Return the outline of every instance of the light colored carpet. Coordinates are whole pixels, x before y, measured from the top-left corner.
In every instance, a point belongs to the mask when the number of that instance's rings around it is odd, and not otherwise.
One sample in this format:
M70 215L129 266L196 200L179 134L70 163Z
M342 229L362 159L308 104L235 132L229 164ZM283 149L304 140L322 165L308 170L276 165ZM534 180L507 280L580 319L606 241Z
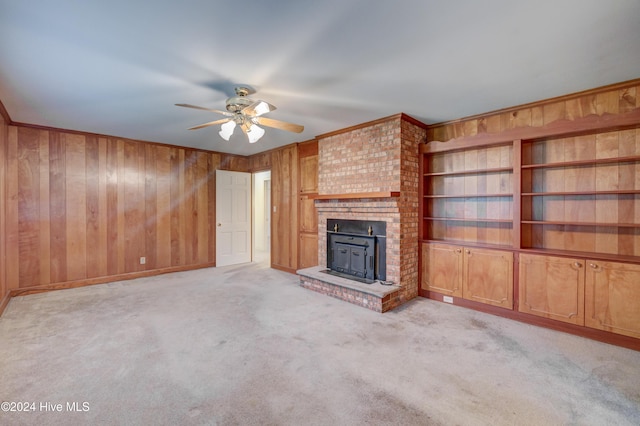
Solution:
M35 402L35 412L0 412L0 424L143 424L296 425L636 425L640 424L640 352L633 351L420 298L383 315L299 287L296 276L255 264L200 270L14 298L0 320L0 401ZM62 404L63 412L42 410L45 403ZM68 411L67 403L75 404L80 411Z

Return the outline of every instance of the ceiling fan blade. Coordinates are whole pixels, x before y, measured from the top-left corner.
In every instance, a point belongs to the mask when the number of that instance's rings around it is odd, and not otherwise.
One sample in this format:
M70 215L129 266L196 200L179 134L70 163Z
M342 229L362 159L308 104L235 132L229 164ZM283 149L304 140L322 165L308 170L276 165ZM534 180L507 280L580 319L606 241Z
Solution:
M198 106L187 104L175 104L176 106L185 107L196 109L213 112L229 116L233 115L233 114L227 111L223 111L219 110L206 108Z
M242 113L250 117L256 117L272 111L277 109L275 106L264 101L259 100L246 107L242 109Z
M272 119L264 117L256 117L252 119L258 124L291 132L300 133L304 130L304 126Z
M206 127L211 126L218 124L221 124L227 122L231 120L231 118L223 118L225 119L221 119L213 121L199 125L190 128L187 130L194 130Z

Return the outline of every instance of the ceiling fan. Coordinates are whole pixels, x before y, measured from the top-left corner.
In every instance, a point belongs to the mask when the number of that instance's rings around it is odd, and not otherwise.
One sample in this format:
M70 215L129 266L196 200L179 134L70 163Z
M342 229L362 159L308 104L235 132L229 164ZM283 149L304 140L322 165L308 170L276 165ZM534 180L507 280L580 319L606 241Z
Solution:
M265 126L292 132L300 133L304 130L304 126L263 117L263 115L276 109L276 107L262 100L254 101L248 97L250 90L246 87L239 86L234 88L236 95L231 97L226 100L226 111L216 110L188 104L174 104L178 106L192 108L218 113L226 116L227 118L216 120L189 128L189 130L193 130L215 125L222 124L219 134L222 138L228 141L233 133L236 126L240 126L242 130L247 136L250 143L254 143L260 139L266 131L257 125L259 124Z

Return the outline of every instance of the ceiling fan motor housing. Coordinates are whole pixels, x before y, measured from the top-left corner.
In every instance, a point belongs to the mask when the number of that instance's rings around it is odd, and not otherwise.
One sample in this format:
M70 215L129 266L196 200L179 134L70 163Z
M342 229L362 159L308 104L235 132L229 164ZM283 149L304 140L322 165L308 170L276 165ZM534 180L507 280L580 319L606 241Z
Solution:
M253 100L247 97L249 93L249 89L242 87L235 87L236 96L231 97L227 99L226 104L226 109L231 112L236 113L240 112L243 109L253 103Z

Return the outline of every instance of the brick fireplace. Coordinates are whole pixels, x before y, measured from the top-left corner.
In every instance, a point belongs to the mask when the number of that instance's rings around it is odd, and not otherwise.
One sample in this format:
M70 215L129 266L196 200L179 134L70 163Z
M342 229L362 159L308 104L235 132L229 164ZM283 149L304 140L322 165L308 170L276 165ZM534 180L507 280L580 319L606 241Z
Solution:
M318 267L298 270L301 286L381 312L392 309L418 295L419 157L419 146L426 136L425 124L403 114L392 116L333 133L318 136L319 161L318 168L318 194L315 204L318 214ZM381 221L386 223L386 282L393 285L366 284L344 278L330 277L319 272L327 268L327 220L351 220Z

